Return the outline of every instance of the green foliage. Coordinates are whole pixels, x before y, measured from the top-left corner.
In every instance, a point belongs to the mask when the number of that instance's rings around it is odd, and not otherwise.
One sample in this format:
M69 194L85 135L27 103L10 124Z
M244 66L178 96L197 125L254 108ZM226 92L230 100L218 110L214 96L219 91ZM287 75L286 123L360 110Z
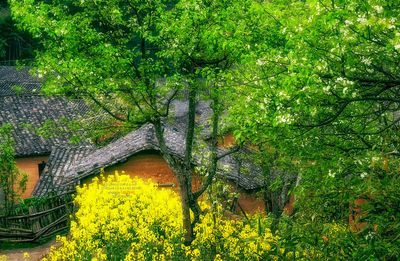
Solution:
M38 48L38 44L30 35L23 31L17 29L14 23L11 18L10 11L6 0L5 1L0 2L0 65L15 65L18 59L22 63L29 64L34 56L34 49Z
M259 154L256 160L264 169L265 191L271 194L268 200L282 203L286 200L278 201L294 190L299 208L295 220L283 218L273 221L282 237L288 259L297 257L329 259L340 253L344 259L378 258L397 259L399 239L394 231L398 230L398 197L399 132L400 38L400 5L398 1L369 0L345 0L209 1L193 0L171 1L53 1L11 0L12 12L19 25L40 39L44 47L36 64L38 77L46 77L44 92L84 98L116 119L107 123L127 131L149 121L155 122L162 117L167 117L169 107L164 103L184 94L183 90L190 89L197 100L202 94L213 101L212 107L218 116L224 108L230 107L229 119L225 119L223 129L233 129L239 144L249 142L258 148ZM353 204L358 198L365 198L369 202L362 217L366 224L361 232L353 233L346 224ZM206 79L206 84L199 84L199 78ZM340 229L331 233L337 225Z
M181 96L184 82L191 83L199 92L204 88L197 78L219 79L222 70L231 66L241 54L245 30L244 25L239 28L235 28L244 14L243 1L230 2L231 8L225 8L228 4L224 2L192 1L153 1L149 2L135 1L104 1L100 4L89 1L48 2L44 1L11 1L12 13L20 28L27 30L40 40L44 47L38 54L35 70L38 77L47 77L43 89L46 93L66 95L71 98L84 98L100 110L109 114L115 120L95 119L106 125L128 130L167 114L169 110L167 100ZM100 129L92 126L98 138ZM102 128L105 133L108 128Z
M367 200L368 203L358 206L352 205L353 211L349 213L349 206L344 207L344 213L338 213L338 202L342 203L346 201L343 195L335 195L331 189L328 194L324 188L311 194L306 198L301 199L296 203L301 209L294 217L281 216L279 224L279 234L281 238L280 242L286 253L299 253L299 259L302 255L306 258L325 260L397 260L400 251L399 228L399 213L400 200L398 188L399 182L398 172L382 172L382 170L375 170L369 174L365 183L356 187L356 191L352 191L348 196L355 200L354 195L364 195L359 197ZM357 218L355 225L349 225L348 221L349 217ZM374 182L373 186L369 182Z
M160 32L155 26L171 1L157 1L147 2L137 1L133 3L125 1L104 1L100 4L90 1L43 2L27 1L11 1L12 12L20 27L26 29L42 42L44 48L39 54L36 64L36 73L38 77L46 77L46 81L43 87L44 93L65 95L71 98L84 98L99 109L106 112L114 118L114 123L108 124L125 125L131 128L164 111L162 106L159 110L154 103L160 106L167 96L167 87L156 89L157 80L171 74L166 60L157 58L156 53L161 51L156 41Z
M31 197L33 198L20 199L18 206L15 210L16 213L24 213L28 214L29 212L29 208L32 207L37 207L41 206L46 203L49 202L48 199L48 197Z
M396 166L394 171L387 172L383 170L377 169L371 171L365 181L357 189L358 195L363 195L363 198L369 202L361 206L361 209L364 214L359 218L359 222L366 222L365 226L357 233L358 247L354 254L355 257L360 259L372 256L379 258L384 257L389 260L399 258L400 248L400 238L398 232L400 228L400 196L399 192L400 180L399 175L398 162L396 162Z
M353 254L356 249L356 242L353 234L349 229L348 224L341 222L324 222L323 220L311 219L307 220L301 217L292 218L294 217L281 216L279 226L280 248L284 250L281 257L284 260L353 260Z
M13 147L14 142L11 134L12 128L10 124L6 124L0 128L0 189L3 194L4 200L2 207L2 212L6 214L13 208L15 201L26 188L26 184L29 177L25 174L20 173L16 166Z
M343 249L346 258L362 259L367 257L393 259L398 258L398 238L392 236L391 229L398 227L398 219L395 214L397 201L390 197L387 191L392 191L391 184L397 184L399 125L398 109L400 104L399 87L400 72L398 64L400 43L399 38L399 2L374 0L362 1L283 1L264 2L261 6L265 15L264 22L270 26L270 31L264 30L274 40L258 42L250 47L245 57L245 62L236 75L232 75L232 84L238 89L240 94L233 104L231 121L236 124L237 133L241 140L250 140L255 145L266 144L278 152L280 158L289 163L296 161L296 172L300 174L301 186L295 188L298 214L307 220L299 222L298 229L307 228L296 234L302 238L295 243L297 247L318 235L324 224L333 222L343 224L348 222L350 206L359 198L367 197L369 209L363 217L368 225L363 232L343 236L343 246L348 246L350 250ZM390 230L380 234L370 229L381 220L381 226ZM316 227L305 225L313 219ZM285 166L284 162L277 162L276 167ZM315 244L323 241L320 234ZM321 252L321 258L330 255ZM389 219L383 210L392 215ZM366 241L366 235L374 240ZM339 247L335 253L343 253Z
M265 6L278 21L274 37L286 37L279 46L263 43L263 51L257 50L247 56L254 55L253 62L248 64L246 78L256 78L250 82L242 81L249 91L243 90L248 99L238 100L238 105L245 110L236 110L238 115L245 111L246 117L233 117L242 127L243 132L258 133L254 138L263 141L268 140L273 147L288 156L294 154L299 158L331 160L336 164L337 160L345 161L349 153L354 154L368 150L393 152L397 137L395 131L398 118L392 116L396 109L396 80L399 72L396 64L398 53L395 47L397 43L396 29L397 13L393 12L398 6L387 6L386 1L370 1L365 6L364 1L292 1L289 8L278 5L281 1L276 1ZM369 166L371 154L366 160L361 154L357 159ZM369 31L372 36L367 37Z

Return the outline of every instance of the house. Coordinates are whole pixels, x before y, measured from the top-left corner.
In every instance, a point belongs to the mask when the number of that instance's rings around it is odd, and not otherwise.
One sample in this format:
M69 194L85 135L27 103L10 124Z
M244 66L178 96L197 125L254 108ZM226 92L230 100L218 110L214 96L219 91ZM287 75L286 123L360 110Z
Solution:
M0 80L1 106L7 103L0 114L0 124L11 122L14 127L15 148L18 167L29 174L29 186L23 197L31 196L36 197L44 196L50 193L60 194L67 191L77 184L90 182L90 179L99 174L100 169L105 169L106 175L117 169L124 170L131 175L150 179L161 184L177 184L177 181L169 167L160 154L160 150L151 124L147 124L114 141L103 147L99 148L91 144L70 145L68 135L53 137L47 140L22 127L20 123L24 122L38 128L47 120L58 120L64 117L70 118L82 116L89 110L82 101L51 97L45 97L39 94L40 86L40 81L32 77L25 71L17 71L12 67L1 67L0 72ZM220 162L220 167L217 175L226 179L236 186L238 190L245 192L241 200L243 205L248 205L247 210L264 207L262 201L257 201L254 196L247 196L248 192L256 191L263 186L263 180L260 176L261 169L247 161L238 163L234 153L223 158ZM183 158L185 146L185 140L184 135L186 127L187 111L186 101L177 100L173 102L173 121L164 124L166 142L172 154L178 158ZM196 109L196 117L199 125L203 126L203 130L197 135L197 139L206 139L210 128L208 121L210 113L210 108L208 102L199 102ZM202 165L202 158L198 155L194 155L194 165ZM22 91L11 87L21 85ZM221 147L219 153L224 153L225 149ZM201 183L200 179L195 179L195 183Z
M88 183L91 179L99 174L101 169L105 169L105 176L112 174L115 170L124 171L133 177L138 176L146 179L151 178L155 182L164 185L171 184L178 185L177 181L171 170L160 154L160 150L152 124L146 124L123 137L101 148L80 147L76 148L57 147L53 150L45 169L34 191L33 196L43 196L50 193L64 193L77 184ZM225 178L235 185L239 191L245 192L239 200L246 210L263 209L263 202L247 194L263 187L263 180L260 176L260 169L255 165L247 161L239 163L234 153L220 160L217 175ZM164 134L167 146L173 156L183 160L185 151L185 130L182 124L164 124ZM194 154L194 165L201 165L202 158ZM202 181L195 174L193 183L198 186ZM220 148L218 153L223 154L226 149Z
M68 100L58 97L46 97L40 94L41 81L37 78L32 77L29 73L27 69L17 70L17 67L9 66L0 66L0 126L8 123L12 124L14 143L14 147L17 167L23 172L27 173L29 177L26 190L23 195L24 198L29 197L34 188L54 146L62 146L70 143L71 135L67 134L59 135L46 139L31 130L39 127L45 123L51 121L57 121L61 119L72 119L87 112L87 107L82 101L76 100Z

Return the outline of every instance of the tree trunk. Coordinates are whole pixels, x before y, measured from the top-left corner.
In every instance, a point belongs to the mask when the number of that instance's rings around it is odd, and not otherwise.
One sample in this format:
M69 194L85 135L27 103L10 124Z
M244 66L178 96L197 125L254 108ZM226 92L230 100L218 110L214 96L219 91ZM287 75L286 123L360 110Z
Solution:
M184 233L184 244L186 245L190 245L194 238L193 237L193 229L190 217L190 212L191 206L190 208L191 189L187 187L188 182L186 180L182 180L183 176L179 181L180 193L181 197L182 213L182 217Z
M155 133L160 146L160 150L164 159L171 168L178 181L180 190L181 201L182 211L182 221L184 232L184 241L185 245L190 245L193 240L193 233L192 224L190 218L190 213L191 205L193 205L192 194L192 188L187 185L189 185L188 176L191 180L191 172L186 174L187 170L182 162L173 158L169 152L167 147L165 143L162 126L161 120L157 119L159 120L154 121Z
M192 191L192 158L194 138L196 101L197 91L196 87L193 82L189 83L188 106L188 116L185 153L183 161L177 160L170 155L164 138L161 119L154 120L155 132L163 157L171 168L177 178L179 183L181 199L183 219L184 239L185 245L190 245L194 238L193 228L200 219L201 209L198 203L198 199L212 182L213 178L216 174L218 158L217 151L218 147L217 144L218 126L220 110L219 105L218 93L215 93L214 97L212 97L213 102L212 107L213 111L212 122L212 142L213 142L211 150L212 154L211 159L210 173L207 179L199 190L195 192ZM190 214L190 210L192 210L194 215L194 219L191 223Z

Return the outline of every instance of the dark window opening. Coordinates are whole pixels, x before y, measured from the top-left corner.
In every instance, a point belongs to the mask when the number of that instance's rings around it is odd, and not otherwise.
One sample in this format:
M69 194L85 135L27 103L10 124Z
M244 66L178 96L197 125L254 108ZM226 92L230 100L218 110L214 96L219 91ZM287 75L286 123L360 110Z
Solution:
M42 161L42 162L38 164L39 176L41 175L44 170L45 166L46 166L46 162L44 161Z

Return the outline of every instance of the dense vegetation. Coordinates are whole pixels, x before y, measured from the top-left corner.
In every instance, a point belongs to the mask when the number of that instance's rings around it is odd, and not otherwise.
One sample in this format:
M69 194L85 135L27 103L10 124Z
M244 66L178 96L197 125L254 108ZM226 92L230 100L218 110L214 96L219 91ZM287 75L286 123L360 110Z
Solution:
M233 130L239 145L250 144L258 149L257 161L263 166L266 183L263 193L266 202L274 202L272 229L279 236L278 245L293 257L309 257L325 259L373 259L396 260L400 252L399 140L400 70L400 2L392 0L337 0L215 1L211 0L151 1L108 0L96 1L61 1L11 0L12 14L19 27L29 31L44 47L37 55L36 74L47 79L44 89L49 93L84 98L108 113L115 119L110 126L126 131L150 121L158 128L158 141L163 144L161 119L168 118L170 101L187 93L189 101L189 122L185 162L177 161L162 147L162 155L172 167L180 182L186 241L196 249L197 238L190 232L196 226L188 221L189 208L199 220L201 212L197 199L207 187L199 193L191 191L191 161L194 141L194 105L198 99L212 100L213 152L208 156L207 185L211 185L218 161L216 150L217 139L228 130ZM280 216L290 193L296 197L295 213L292 217ZM349 218L358 220L349 226ZM166 83L159 87L160 78Z
M213 210L207 203L202 203L203 210L207 211L195 228L196 238L189 247L182 244L183 230L181 220L180 201L179 196L170 190L157 188L157 184L136 178L132 179L127 175L121 175L117 173L106 178L101 177L90 184L79 189L75 202L79 207L71 226L70 236L59 238L62 243L61 247L52 251L49 255L48 260L92 260L96 258L100 260L241 260L263 260L276 258L278 238L273 236L267 226L267 219L255 216L247 222L230 220L223 217L221 206L217 207Z
M399 193L394 191L398 188L399 90L400 69L399 64L399 1L275 1L265 7L276 22L276 34L281 41L273 44L263 41L251 53L252 58L243 71L237 85L241 96L237 101L234 115L231 119L239 124L238 134L270 151L275 160L276 167L292 164L296 166L301 186L295 188L299 212L295 220L304 226L298 228L306 235L313 231L323 230L322 223L342 220L346 224L354 209L364 208L360 223L365 222L361 230L349 235L347 243L343 243L342 250L346 252L345 247L350 246L349 258L371 258L396 259L399 252L398 221ZM306 240L301 239L299 243L304 244ZM359 207L359 202L367 203ZM281 185L286 181L281 178Z
M39 47L38 42L34 40L30 34L17 28L12 20L10 10L6 0L1 0L0 3L0 65L15 65L18 61L22 64L30 64L34 56L34 50Z
M11 134L12 130L10 123L0 127L0 190L2 198L0 205L0 215L6 215L13 209L15 202L21 195L25 191L28 178L26 174L20 172L16 166L16 163L14 157L15 156L13 147L14 141Z

